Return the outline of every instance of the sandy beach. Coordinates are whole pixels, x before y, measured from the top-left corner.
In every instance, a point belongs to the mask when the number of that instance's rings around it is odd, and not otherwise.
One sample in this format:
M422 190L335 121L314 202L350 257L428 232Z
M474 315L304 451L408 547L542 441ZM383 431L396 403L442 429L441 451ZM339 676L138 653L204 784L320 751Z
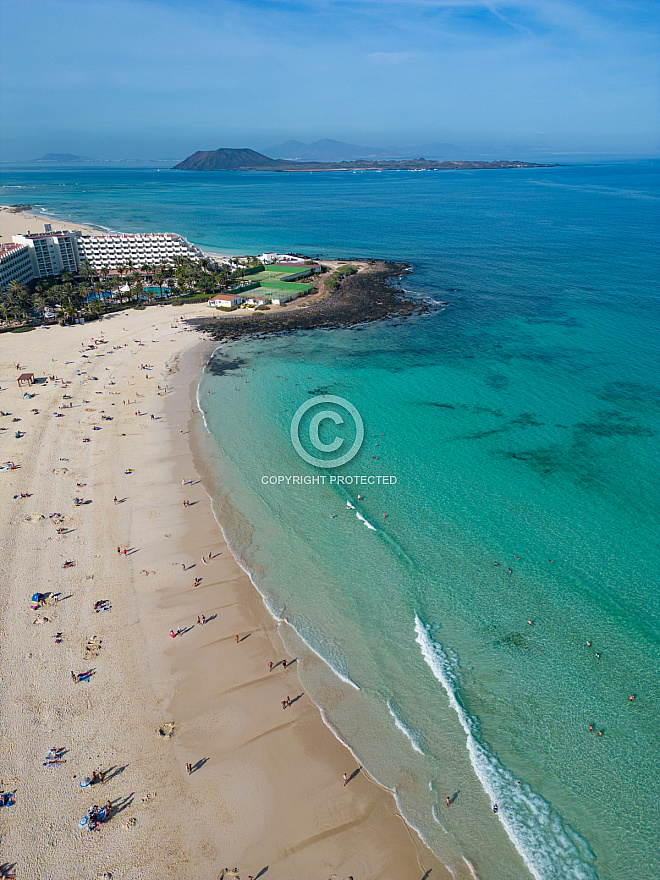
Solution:
M44 223L50 223L53 230L66 229L72 231L80 231L86 234L101 234L102 229L67 221L63 221L47 215L26 210L17 211L6 205L0 205L0 243L8 243L12 241L12 236L17 234L34 233L44 233Z
M91 324L2 334L0 381L0 463L12 461L17 468L1 471L3 587L0 597L0 662L4 692L0 710L0 789L15 792L15 804L0 811L1 864L15 866L19 878L134 880L246 878L413 878L450 876L397 814L393 797L370 780L325 724L298 682L297 665L319 662L313 655L289 657L256 589L228 551L193 463L190 440L200 428L194 395L197 375L213 346L179 320L204 314L204 306L161 306L118 313ZM110 818L92 832L78 826L91 807L112 803ZM19 388L16 380L21 372L34 372L37 384ZM33 593L61 595L31 610ZM106 775L103 783L80 787L96 770Z

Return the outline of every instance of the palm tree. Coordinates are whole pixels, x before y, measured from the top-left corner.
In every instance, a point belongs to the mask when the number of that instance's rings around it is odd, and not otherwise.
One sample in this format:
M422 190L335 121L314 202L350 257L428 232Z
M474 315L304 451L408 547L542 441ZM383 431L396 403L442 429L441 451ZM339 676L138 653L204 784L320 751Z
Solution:
M133 290L135 291L136 298L139 300L143 294L144 288L141 275L139 271L134 271L131 277Z
M199 291L208 295L212 292L215 287L215 283L213 278L209 274L205 274L197 280L196 286Z
M2 318L3 323L7 324L10 323L13 317L13 314L9 299L5 295L0 301L0 315Z
M94 270L90 261L86 259L81 264L80 274L87 282L91 281L94 275Z
M159 297L163 298L162 297L162 291L164 279L164 274L159 266L153 274L153 281L158 285L159 289Z
M34 299L32 295L25 286L15 279L10 282L9 287L8 295L10 307L12 308L16 317L22 320L27 320L33 308Z
M41 312L42 318L44 316L47 304L47 299L43 292L36 292L34 299L34 305L35 309Z

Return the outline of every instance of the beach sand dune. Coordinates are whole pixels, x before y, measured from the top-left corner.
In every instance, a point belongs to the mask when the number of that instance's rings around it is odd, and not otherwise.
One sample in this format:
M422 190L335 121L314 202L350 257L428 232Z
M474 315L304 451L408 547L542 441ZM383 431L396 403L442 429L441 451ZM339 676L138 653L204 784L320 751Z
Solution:
M0 462L13 461L17 469L0 471L2 582L0 594L0 778L4 791L16 790L16 802L1 810L2 862L17 865L17 876L30 879L111 877L115 880L213 880L236 866L240 877L295 878L421 878L431 868L434 880L449 876L397 815L393 799L361 772L344 788L341 773L356 769L354 759L326 727L298 681L296 667L268 672L268 662L286 656L276 627L249 579L230 556L194 468L188 433L198 416L190 386L211 347L175 319L204 313L203 308L165 306L124 312L88 325L1 335L0 409L12 414L0 418ZM112 802L112 817L92 832L78 826L90 807ZM38 383L18 389L17 376L34 371ZM31 610L33 593L61 595ZM106 773L104 783L80 787L96 770ZM84 352L92 337L107 341ZM296 701L284 711L280 702L290 695Z

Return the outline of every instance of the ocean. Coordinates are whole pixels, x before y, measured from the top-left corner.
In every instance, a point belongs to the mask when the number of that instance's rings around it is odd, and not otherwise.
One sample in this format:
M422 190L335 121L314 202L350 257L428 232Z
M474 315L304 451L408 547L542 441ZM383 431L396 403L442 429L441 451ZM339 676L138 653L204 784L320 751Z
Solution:
M348 329L306 332L221 346L201 378L197 396L206 421L205 454L222 487L213 503L231 547L278 619L293 653L302 641L325 662L299 671L305 688L371 775L393 792L403 816L459 878L653 880L660 876L660 642L659 451L660 420L658 163L641 162L493 171L286 174L87 169L4 169L0 203L28 203L57 216L121 231L176 231L207 249L231 254L291 250L328 258L382 257L411 263L401 282L409 296L431 306L429 313ZM290 423L300 407L318 397L347 400L343 423L316 422L320 442L329 447L337 435L349 447L357 411L364 426L364 442L352 461L335 468L316 467L295 452ZM309 440L310 416L337 404L326 400L309 408L300 425Z

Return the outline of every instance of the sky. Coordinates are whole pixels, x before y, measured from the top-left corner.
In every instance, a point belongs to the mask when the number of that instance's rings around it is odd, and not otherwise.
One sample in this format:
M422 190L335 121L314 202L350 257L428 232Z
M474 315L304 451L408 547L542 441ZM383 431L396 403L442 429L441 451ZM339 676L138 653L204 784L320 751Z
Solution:
M306 142L327 138L380 147L405 147L437 141L493 149L493 158L525 158L524 151L658 156L660 151L659 0L519 0L484 2L467 0L111 0L0 0L0 161L21 161L56 151L101 158L183 158L196 150L247 146L259 150L292 138ZM515 148L517 156L497 154Z

